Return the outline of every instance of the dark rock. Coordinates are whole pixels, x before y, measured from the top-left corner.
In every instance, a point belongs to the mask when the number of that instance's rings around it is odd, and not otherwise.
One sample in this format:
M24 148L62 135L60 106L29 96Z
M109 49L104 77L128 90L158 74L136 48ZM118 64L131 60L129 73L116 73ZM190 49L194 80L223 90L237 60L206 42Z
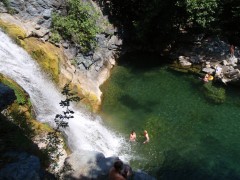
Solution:
M47 20L51 17L51 14L52 10L50 9L46 9L43 13L43 18Z
M63 174L63 179L89 179L93 180L102 179L107 179L108 177L109 171L113 166L114 162L120 158L114 156L106 158L102 153L93 151L86 151L82 150L82 151L75 152L71 154L67 159L66 157L65 163L71 165L73 171L69 172L65 172L64 176ZM134 179L139 180L154 180L156 179L152 177L141 171L138 171L134 172L133 170L132 174L134 175ZM128 164L124 164L124 167L129 166Z
M14 91L14 90L5 85L1 83L0 84L0 111L1 111L7 107L7 106L12 104L16 98Z
M38 180L42 179L42 175L43 176L41 168L39 159L35 156L29 155L26 153L19 153L21 154L13 153L10 153L3 155L6 156L16 159L18 161L11 163L7 164L4 168L0 170L0 179L9 179L28 180Z
M37 24L41 25L42 24L46 21L45 20L44 18L39 18L37 22Z

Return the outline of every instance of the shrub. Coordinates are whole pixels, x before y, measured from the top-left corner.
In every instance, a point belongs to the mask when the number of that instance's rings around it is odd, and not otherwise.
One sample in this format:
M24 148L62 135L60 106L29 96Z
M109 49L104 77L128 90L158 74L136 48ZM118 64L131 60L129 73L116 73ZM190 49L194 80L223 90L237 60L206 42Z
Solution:
M68 0L67 9L67 13L65 16L58 14L53 14L52 19L53 28L53 32L57 32L60 34L63 39L67 39L70 40L75 43L80 45L83 52L90 50L96 46L95 39L96 34L102 32L102 30L97 24L97 22L101 19L99 18L99 14L95 12L94 8L88 3L83 3L78 0Z

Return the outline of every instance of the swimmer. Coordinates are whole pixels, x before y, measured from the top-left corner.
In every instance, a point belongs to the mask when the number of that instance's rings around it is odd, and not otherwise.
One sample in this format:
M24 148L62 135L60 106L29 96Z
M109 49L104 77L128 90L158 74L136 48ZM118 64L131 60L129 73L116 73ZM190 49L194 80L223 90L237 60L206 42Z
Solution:
M130 142L135 142L136 140L136 135L135 131L131 131L133 132L130 134Z
M147 131L145 129L144 131L145 141L143 142L144 144L148 142L149 142L149 136Z
M116 160L118 161L114 162L114 166L110 169L109 174L109 180L127 180L129 175L131 174L130 171L129 167L128 167L125 169L124 170L122 175L121 172L123 169L123 162L120 160Z
M209 82L209 79L210 75L211 74L207 73L204 78L203 81L205 82Z

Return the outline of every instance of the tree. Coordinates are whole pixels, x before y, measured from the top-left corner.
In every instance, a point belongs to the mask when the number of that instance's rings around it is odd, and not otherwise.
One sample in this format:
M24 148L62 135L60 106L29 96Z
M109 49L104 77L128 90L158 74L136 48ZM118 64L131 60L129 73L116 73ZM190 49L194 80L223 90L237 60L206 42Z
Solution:
M194 23L196 23L202 27L205 28L210 26L212 22L214 22L216 19L216 13L219 3L218 5L218 0L203 0L205 1L199 0L185 0L178 3L184 6L185 6L186 10L187 11L189 20L193 22Z
M74 115L74 111L73 111L69 109L70 103L71 102L77 102L81 100L78 96L74 96L78 93L76 92L71 92L70 87L69 89L69 84L65 84L65 85L61 93L67 98L65 100L61 100L61 102L59 103L62 108L66 108L64 112L63 110L63 114L58 114L56 115L54 120L57 126L56 128L56 132L57 130L58 132L61 127L64 128L68 126L68 122L65 120L69 120L70 118L74 118L73 113Z
M66 128L68 125L68 120L71 118L73 118L74 111L73 111L69 108L70 106L70 102L77 102L81 100L82 99L75 95L77 95L77 92L71 92L71 90L69 86L69 84L65 84L65 85L61 93L65 96L65 100L61 100L61 102L59 103L62 108L66 108L65 109L62 114L56 114L55 118L54 120L56 124L56 129L55 127L54 131L48 132L47 137L46 139L43 139L43 143L44 141L47 145L44 151L48 156L50 159L51 169L54 170L56 169L57 165L57 161L62 154L63 153L59 151L59 145L64 143L62 141L59 137L60 137L61 128ZM62 169L66 169L67 166L69 171L69 165L68 165ZM57 172L57 176L60 176L61 171L58 174Z

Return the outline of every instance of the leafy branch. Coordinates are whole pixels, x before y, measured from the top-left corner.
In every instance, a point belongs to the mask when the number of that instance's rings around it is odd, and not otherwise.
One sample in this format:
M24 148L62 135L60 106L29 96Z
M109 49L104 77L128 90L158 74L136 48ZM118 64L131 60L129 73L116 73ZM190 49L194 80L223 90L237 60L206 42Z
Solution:
M62 114L56 114L55 118L54 120L57 126L56 130L59 130L60 127L64 128L68 127L68 122L65 120L69 120L70 118L74 118L73 113L74 115L74 111L73 111L69 109L70 103L71 102L77 102L81 100L80 97L76 96L77 94L77 92L71 92L70 87L69 89L69 84L65 84L65 85L62 91L62 94L66 96L66 98L65 100L61 100L61 102L59 103L62 108L66 108L66 110L62 112L64 113Z

